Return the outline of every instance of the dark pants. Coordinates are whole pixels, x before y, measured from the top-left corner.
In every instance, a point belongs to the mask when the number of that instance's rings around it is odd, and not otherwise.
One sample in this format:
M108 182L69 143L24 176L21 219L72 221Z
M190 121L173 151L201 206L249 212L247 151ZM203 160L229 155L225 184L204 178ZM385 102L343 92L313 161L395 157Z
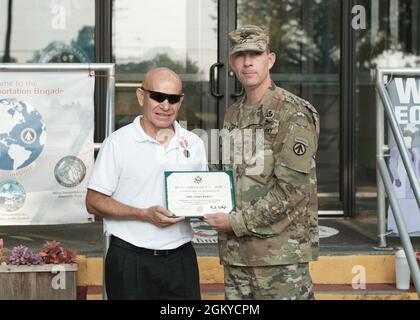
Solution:
M200 294L199 274L196 254L191 242L187 243L176 249L172 250L156 251L137 247L116 237L111 236L111 241L107 254L105 264L105 278L107 295L108 299L136 299L147 300L151 299L158 300L176 299L189 300L200 300Z

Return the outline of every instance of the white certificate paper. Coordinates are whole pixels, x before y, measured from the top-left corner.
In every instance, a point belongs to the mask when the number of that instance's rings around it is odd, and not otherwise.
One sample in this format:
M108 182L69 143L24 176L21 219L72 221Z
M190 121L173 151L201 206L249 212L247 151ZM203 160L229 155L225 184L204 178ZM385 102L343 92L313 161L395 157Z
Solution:
M235 208L235 199L233 185L233 176L231 171L212 171L208 172L194 171L192 172L165 172L166 197L167 209L176 216L195 217L218 212L231 213Z

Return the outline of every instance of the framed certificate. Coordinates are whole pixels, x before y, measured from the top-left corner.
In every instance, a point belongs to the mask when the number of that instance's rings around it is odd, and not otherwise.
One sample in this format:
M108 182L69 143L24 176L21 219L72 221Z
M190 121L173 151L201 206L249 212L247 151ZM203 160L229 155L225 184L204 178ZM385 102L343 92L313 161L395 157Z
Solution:
M167 171L165 175L166 203L167 209L176 216L195 217L199 217L205 214L220 212L230 213L236 209L235 197L232 171Z

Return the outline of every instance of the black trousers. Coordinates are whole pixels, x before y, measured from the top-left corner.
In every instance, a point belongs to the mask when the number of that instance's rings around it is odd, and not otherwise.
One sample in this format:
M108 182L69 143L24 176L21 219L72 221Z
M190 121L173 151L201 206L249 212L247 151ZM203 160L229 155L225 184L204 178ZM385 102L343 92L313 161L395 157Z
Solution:
M111 242L106 256L105 267L105 277L107 296L110 300L118 299L159 300L200 300L200 293L199 274L196 254L191 242L187 243L176 249L172 250L153 250L141 248L135 246L111 235Z

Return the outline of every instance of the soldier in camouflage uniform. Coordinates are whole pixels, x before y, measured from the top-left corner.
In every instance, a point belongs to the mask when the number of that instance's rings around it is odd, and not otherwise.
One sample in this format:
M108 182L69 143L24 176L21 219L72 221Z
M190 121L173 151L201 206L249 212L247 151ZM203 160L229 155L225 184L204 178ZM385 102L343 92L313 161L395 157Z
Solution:
M275 85L271 80L269 72L275 61L275 54L269 51L269 38L266 31L256 26L245 26L229 33L231 45L230 65L244 87L246 95L227 110L224 125L225 132L228 136L237 137L242 134L242 139L230 139L230 163L224 169L232 169L235 177L236 199L236 211L230 214L220 213L205 215L204 220L219 232L219 249L221 262L224 266L226 299L313 299L314 295L309 268L309 262L317 259L319 246L317 204L317 187L315 157L318 145L319 129L319 115L310 103ZM252 157L244 155L247 146L252 148ZM236 161L243 154L243 162Z

